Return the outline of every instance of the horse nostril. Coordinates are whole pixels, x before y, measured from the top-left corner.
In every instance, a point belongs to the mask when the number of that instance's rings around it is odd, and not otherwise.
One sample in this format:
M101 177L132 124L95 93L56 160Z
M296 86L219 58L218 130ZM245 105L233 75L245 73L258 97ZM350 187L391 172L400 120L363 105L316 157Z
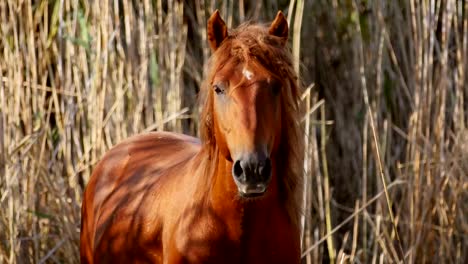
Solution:
M237 160L234 165L233 168L233 174L236 178L240 178L242 176L243 172L243 171L240 160Z
M259 167L259 172L260 176L264 179L266 179L270 176L271 172L271 160L268 158L267 158L264 165Z

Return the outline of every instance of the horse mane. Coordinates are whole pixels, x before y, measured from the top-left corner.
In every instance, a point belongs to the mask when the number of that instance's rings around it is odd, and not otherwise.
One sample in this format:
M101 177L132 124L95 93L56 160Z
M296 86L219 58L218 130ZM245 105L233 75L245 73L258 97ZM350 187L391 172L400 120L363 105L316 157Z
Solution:
M202 85L199 98L201 106L199 130L203 148L209 151L208 159L214 164L216 157L217 148L214 136L213 120L212 116L213 110L213 93L209 92L213 82L214 75L230 60L236 60L240 63L254 61L260 64L278 78L282 83L282 88L280 92L282 128L279 148L277 158L277 173L279 180L279 194L287 210L292 223L298 226L302 206L303 166L304 151L302 142L302 130L300 126L300 122L302 115L302 110L300 97L302 88L294 69L292 55L288 46L284 44L285 39L274 36L268 33L268 27L264 25L245 23L230 31L228 36L214 53L207 65L207 77Z

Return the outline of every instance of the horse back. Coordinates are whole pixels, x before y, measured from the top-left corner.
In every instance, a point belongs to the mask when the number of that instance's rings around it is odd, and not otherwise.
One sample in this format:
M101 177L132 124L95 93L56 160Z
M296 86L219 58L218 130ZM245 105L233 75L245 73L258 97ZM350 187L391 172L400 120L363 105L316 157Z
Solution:
M201 148L198 139L180 134L157 132L152 132L131 137L108 151L95 168L83 196L80 248L82 263L108 262L115 261L114 256L125 256L126 260L119 257L118 262L161 262L162 255L161 242L163 218L170 211L173 205L169 198L178 184L187 173L182 171L187 169L187 164Z

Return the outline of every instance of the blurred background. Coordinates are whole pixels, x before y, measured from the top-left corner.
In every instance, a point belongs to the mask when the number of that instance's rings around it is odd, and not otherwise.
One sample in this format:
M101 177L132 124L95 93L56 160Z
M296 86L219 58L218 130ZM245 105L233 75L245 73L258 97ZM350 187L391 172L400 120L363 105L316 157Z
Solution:
M1 0L0 8L0 263L79 263L78 250L81 197L94 165L109 148L130 135L150 130L167 130L197 135L198 119L197 95L203 76L203 66L211 56L206 39L206 22L212 11L218 8L229 27L234 27L245 21L271 22L279 9L287 15L290 28L290 46L304 87L303 102L307 110L302 120L306 150L303 228L303 263L398 263L404 258L406 263L467 263L468 257L468 2L461 0L299 0L245 1L183 0L106 0Z

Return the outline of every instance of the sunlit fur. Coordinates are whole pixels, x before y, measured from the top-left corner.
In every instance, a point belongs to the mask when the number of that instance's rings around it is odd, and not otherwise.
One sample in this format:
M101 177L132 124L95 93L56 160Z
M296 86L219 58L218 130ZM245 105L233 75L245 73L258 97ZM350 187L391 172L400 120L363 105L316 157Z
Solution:
M213 77L217 70L226 64L228 60L237 59L243 62L255 60L271 71L272 75L278 76L283 83L280 93L280 97L282 108L282 127L280 144L278 152L284 154L279 164L277 172L280 178L280 193L283 197L291 219L297 225L302 203L303 153L303 145L300 141L301 130L300 123L302 110L300 103L301 87L293 67L292 55L287 47L283 47L282 39L268 34L268 27L260 25L246 23L229 32L229 37L213 55L208 67L208 76L203 85L201 92L202 113L200 117L200 132L202 143L209 148L211 164L215 164L216 143L214 138L212 117L213 109L213 93L211 87L213 83Z

